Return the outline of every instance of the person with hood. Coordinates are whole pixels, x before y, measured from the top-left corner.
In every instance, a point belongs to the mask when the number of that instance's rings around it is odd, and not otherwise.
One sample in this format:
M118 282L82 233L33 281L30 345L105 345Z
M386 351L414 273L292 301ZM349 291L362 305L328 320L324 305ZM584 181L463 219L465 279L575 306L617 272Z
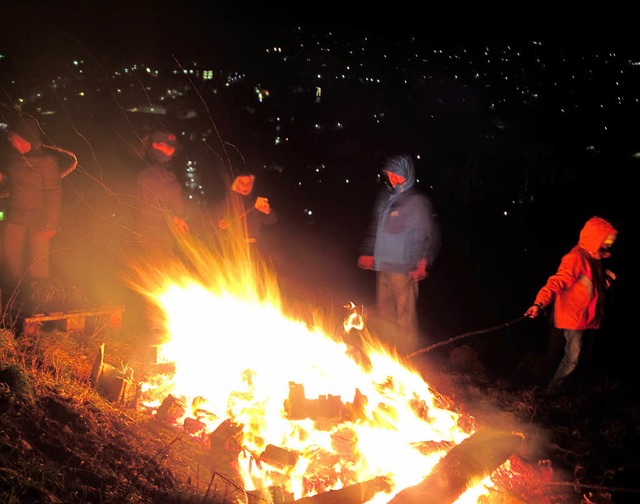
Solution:
M13 289L23 282L44 280L50 277L50 244L58 229L62 206L62 187L59 163L55 154L45 148L42 139L43 133L36 117L24 114L17 114L8 121L6 136L7 144L0 169L0 178L7 195L5 206L5 217L2 226L2 282L4 287Z
M414 161L410 155L398 154L387 158L381 170L387 189L382 191L374 205L373 214L368 233L363 242L357 263L360 268L376 271L376 314L382 324L394 326L394 335L387 335L402 355L413 351L419 342L419 326L417 308L420 281L426 278L433 265L440 247L440 229L433 210L431 200L417 189Z
M580 232L578 243L567 253L563 256L555 274L549 277L545 285L539 290L532 305L525 312L525 317L536 318L540 312L553 303L553 327L562 331L565 340L563 356L549 384L552 389L562 385L578 366L586 337L592 338L594 331L600 329L604 312L605 291L616 277L603 267L603 260L611 256L610 250L617 237L617 230L609 222L596 215L587 221Z
M145 138L146 152L143 161L145 167L137 174L136 181L138 210L135 224L142 248L150 247L152 250L159 246L163 250L174 250L174 233L185 233L189 231L189 225L185 217L187 204L184 199L182 186L170 163L176 154L177 146L177 139L175 133L162 129L151 131Z

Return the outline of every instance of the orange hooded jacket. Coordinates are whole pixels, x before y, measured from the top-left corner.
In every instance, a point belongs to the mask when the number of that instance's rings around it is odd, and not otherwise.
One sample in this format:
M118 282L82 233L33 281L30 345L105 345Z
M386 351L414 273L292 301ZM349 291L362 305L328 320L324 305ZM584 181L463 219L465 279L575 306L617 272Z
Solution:
M606 280L600 249L605 239L610 235L617 237L617 230L605 220L599 217L592 217L585 224L580 233L578 244L571 249L562 259L557 272L551 276L537 294L535 304L543 308L555 301L553 314L555 327L561 329L583 330L588 329L599 329L602 321Z

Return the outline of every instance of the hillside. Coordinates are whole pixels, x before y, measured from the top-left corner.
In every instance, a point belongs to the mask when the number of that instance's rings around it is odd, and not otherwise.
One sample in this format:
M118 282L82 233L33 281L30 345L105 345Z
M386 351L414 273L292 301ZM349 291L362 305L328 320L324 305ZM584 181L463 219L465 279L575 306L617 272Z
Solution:
M31 336L16 335L9 328L0 334L0 501L8 503L189 503L245 502L248 497L216 470L211 451L201 440L191 437L185 431L154 418L142 408L133 409L106 400L96 392L89 379L99 344L106 342L106 360L116 364L126 357L131 368L144 369L145 341L129 338L122 329L102 327L93 332L40 331ZM549 392L536 387L524 389L490 379L481 369L472 350L461 346L446 363L423 358L421 365L427 380L458 408L477 418L481 424L524 431L527 437L522 450L512 459L512 489L503 488L500 502L532 502L543 503L632 502L638 491L632 487L639 471L631 448L637 442L638 402L622 384L603 381L577 391Z

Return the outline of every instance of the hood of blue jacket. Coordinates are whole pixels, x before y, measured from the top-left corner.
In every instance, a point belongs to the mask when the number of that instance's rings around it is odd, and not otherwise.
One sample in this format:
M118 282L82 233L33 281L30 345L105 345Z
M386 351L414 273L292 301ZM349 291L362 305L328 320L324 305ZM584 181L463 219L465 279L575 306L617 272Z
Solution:
M398 184L395 188L389 190L393 193L397 194L401 193L414 186L416 180L415 175L415 167L412 157L408 155L396 155L388 158L385 162L382 169L383 171L387 171L402 176L405 180L402 184Z

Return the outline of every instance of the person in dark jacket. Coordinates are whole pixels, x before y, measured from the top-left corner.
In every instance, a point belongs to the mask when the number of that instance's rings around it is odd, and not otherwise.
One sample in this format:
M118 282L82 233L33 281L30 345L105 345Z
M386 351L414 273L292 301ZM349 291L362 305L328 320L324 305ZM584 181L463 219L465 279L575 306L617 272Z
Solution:
M218 227L222 230L226 230L235 225L242 226L242 231L246 237L246 241L252 249L259 247L260 237L262 226L275 224L278 220L278 216L275 210L271 207L268 198L261 196L253 196L255 177L251 172L243 172L235 177L228 194L219 212L220 216Z
M60 168L57 157L50 151L43 148L42 131L36 117L17 114L9 120L6 137L7 143L0 169L2 184L7 194L5 217L2 226L2 266L3 284L5 288L14 289L23 281L44 280L50 277L50 244L58 229L62 205L62 188Z
M176 153L177 145L177 139L175 134L166 130L155 130L145 137L146 150L143 169L136 176L137 204L138 209L135 222L140 244L146 249L154 249L159 247L163 250L173 250L175 244L174 239L174 233L185 233L189 231L189 225L186 218L187 206L184 198L182 185L172 168L170 164Z
M359 267L376 271L376 315L382 322L395 327L394 335L386 335L401 354L407 354L415 348L419 341L419 325L417 311L417 303L420 281L426 278L433 265L440 246L440 229L435 217L430 199L416 188L415 168L413 158L405 154L390 156L384 163L382 171L387 189L382 191L375 204L369 231L362 245L361 252L357 262Z
M165 129L154 129L143 138L145 149L142 168L135 177L135 200L134 225L137 237L131 258L134 265L137 261L148 262L162 261L164 256L184 257L178 239L191 231L187 218L187 204L182 185L172 165L178 149L178 139L172 131ZM141 295L142 308L132 308L132 312L142 314L143 327L153 347L167 341L168 334L164 322L164 314L157 304ZM156 360L156 355L152 352L152 358Z
M563 257L555 274L551 276L537 294L533 305L526 310L525 317L536 318L542 310L553 303L553 326L563 332L565 343L563 356L549 384L550 389L562 385L572 375L580 360L585 338L592 338L594 331L600 329L604 312L605 292L615 277L611 271L605 269L602 260L611 257L610 249L617 237L617 230L609 222L595 215L585 223L579 235L578 243Z

